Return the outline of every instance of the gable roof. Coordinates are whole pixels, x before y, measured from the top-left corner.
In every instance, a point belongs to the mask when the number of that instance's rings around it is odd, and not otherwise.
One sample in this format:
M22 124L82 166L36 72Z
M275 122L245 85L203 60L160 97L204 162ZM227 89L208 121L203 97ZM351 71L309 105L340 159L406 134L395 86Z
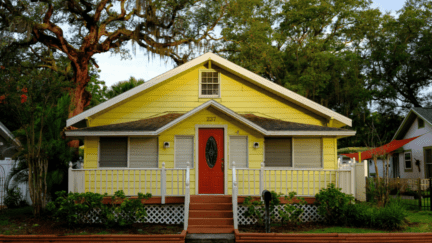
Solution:
M240 77L289 101L313 112L329 119L332 118L346 125L351 126L352 124L352 120L336 112L281 86L229 61L215 54L208 52L184 64L162 74L130 90L102 103L67 120L67 127L71 126L80 122L91 116L111 107L116 104L171 78L187 70L210 60L218 66Z
M75 130L69 130L65 132L67 136L156 136L179 123L205 109L211 107L227 115L241 123L251 128L264 135L271 136L293 136L297 135L302 136L306 135L313 136L348 136L355 135L355 131L345 129L325 127L289 122L261 117L250 114L240 115L219 103L213 100L209 100L203 104L184 114L172 113L156 117L148 118L136 121L109 125L83 128Z
M411 108L399 127L394 136L393 139L399 139L403 138L403 137L411 126L414 121L417 117L421 118L431 126L432 126L432 108L428 108L414 107L415 108Z

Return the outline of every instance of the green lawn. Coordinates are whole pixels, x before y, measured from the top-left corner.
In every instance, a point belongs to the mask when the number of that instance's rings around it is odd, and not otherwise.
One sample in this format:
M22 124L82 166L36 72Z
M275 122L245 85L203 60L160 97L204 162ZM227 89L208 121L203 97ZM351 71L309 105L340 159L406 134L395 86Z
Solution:
M397 231L393 231L377 230L360 228L340 227L330 227L322 229L316 229L308 231L304 231L300 233L377 233L400 232L412 232L421 233L432 232L432 211L409 211L409 215L407 218L408 222L404 229Z

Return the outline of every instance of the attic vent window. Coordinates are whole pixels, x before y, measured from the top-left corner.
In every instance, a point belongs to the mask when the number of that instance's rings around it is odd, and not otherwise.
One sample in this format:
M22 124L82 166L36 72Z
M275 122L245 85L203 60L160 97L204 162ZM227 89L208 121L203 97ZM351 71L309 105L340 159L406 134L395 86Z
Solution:
M203 71L201 72L200 73L200 97L203 98L219 98L220 96L220 76L218 72L214 71Z
M424 126L424 120L420 118L418 118L418 128L423 128Z

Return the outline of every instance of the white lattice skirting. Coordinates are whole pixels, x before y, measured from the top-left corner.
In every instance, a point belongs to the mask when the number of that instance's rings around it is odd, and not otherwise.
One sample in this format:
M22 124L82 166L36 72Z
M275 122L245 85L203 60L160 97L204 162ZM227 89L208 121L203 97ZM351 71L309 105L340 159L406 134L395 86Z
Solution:
M296 205L294 206L303 208L304 212L300 217L302 222L315 222L324 220L324 218L318 214L317 207L318 206L306 204L308 205ZM247 210L246 206L239 205L238 208L238 219L239 225L246 225L255 224L257 221L257 219L252 217L247 217L244 215ZM273 222L279 222L281 221L281 217L279 215L279 211L283 206L284 205L280 205L275 207L275 219L272 219Z
M171 224L180 224L184 222L184 205L146 205L145 208L148 216L143 220L136 218L135 221L137 223L148 223ZM97 211L93 211L85 215L80 215L84 223L103 223L99 218Z

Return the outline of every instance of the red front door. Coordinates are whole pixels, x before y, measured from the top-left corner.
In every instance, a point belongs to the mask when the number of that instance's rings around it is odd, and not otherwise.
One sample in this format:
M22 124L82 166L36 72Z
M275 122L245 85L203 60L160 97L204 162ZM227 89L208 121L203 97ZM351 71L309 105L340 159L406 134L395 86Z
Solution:
M199 183L199 187L198 194L224 194L224 129L199 129Z

